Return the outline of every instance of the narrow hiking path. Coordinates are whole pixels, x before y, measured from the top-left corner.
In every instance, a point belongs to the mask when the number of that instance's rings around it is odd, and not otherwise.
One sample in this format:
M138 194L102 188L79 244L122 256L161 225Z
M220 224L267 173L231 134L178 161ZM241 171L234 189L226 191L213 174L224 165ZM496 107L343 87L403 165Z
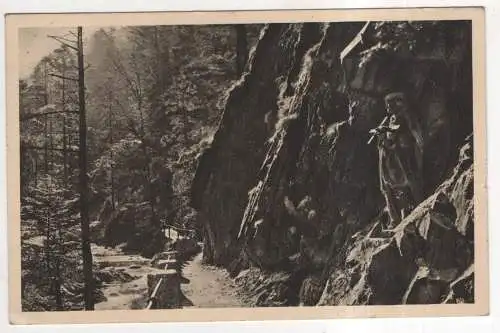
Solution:
M96 264L102 267L101 272L106 272L112 281L104 282L101 289L107 300L95 304L95 310L101 310L136 309L144 308L148 298L147 274L163 271L150 266L148 259L138 255L129 255L123 254L118 248L106 249L103 247L92 244L92 249Z
M246 306L238 295L238 288L226 271L217 267L202 265L202 253L199 253L193 260L187 263L183 270L183 276L191 281L187 284L182 284L181 287L183 293L192 304L191 306L203 308L234 307Z
M104 247L91 244L96 264L101 267L99 272L104 272L112 281L105 281L101 288L106 300L95 304L95 310L139 309L143 309L146 305L148 297L147 277L148 273L161 273L162 270L150 266L150 260L139 255L131 255L125 254L118 248L105 249ZM226 271L220 268L202 264L202 251L191 260L185 263L182 274L185 278L189 279L189 283L181 284L182 293L186 297L182 302L182 307L214 308L235 307L247 306L239 295L239 289Z

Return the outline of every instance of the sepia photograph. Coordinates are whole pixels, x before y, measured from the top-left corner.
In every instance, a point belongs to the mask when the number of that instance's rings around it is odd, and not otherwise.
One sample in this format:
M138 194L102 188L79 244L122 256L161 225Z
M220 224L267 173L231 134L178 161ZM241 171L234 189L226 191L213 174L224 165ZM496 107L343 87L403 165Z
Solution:
M483 13L480 9L373 11L336 15L330 11L276 13L240 13L170 14L117 14L91 19L92 14L33 15L7 16L8 55L13 65L8 71L9 247L11 316L15 312L18 323L44 322L59 322L57 314L66 322L84 312L83 322L92 322L92 314L107 313L96 321L127 322L126 317L168 321L180 314L184 321L271 318L266 309L291 317L301 313L308 318L342 317L341 308L352 316L387 315L484 314L488 312L484 118ZM195 319L192 314L207 309L217 310Z

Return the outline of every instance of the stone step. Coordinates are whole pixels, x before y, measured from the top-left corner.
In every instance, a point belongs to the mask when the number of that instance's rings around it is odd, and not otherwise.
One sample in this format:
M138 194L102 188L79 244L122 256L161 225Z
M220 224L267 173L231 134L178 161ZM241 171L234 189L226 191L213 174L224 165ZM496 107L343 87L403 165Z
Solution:
M95 262L100 268L109 267L119 267L140 266L148 266L150 263L148 259L144 258L133 257L127 256L109 256L105 257L101 257L95 258Z

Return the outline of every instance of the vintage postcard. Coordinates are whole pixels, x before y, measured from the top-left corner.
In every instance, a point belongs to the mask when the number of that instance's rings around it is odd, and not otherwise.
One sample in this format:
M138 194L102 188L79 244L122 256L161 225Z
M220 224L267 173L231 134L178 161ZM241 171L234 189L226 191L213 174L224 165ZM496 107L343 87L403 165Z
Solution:
M487 217L486 212L485 60L484 12L482 8L424 8L416 9L69 14L14 14L6 16L10 321L17 324L255 320L486 315L489 309Z

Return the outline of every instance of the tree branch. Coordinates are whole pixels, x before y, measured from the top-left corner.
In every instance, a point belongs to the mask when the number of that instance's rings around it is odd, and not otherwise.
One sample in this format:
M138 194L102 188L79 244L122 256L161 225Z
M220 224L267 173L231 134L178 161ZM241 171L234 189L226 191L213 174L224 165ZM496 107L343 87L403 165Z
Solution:
M48 37L56 39L61 39L59 40L65 41L69 43L77 44L77 40L72 40L62 36L55 36L49 35Z
M56 36L48 35L48 37L53 39L57 41L63 45L70 48L75 51L78 51L78 48L67 43L67 42L64 41L70 41L66 39L58 36Z
M67 80L76 81L77 83L78 79L64 76L56 74L50 73L47 74L50 76L51 76Z
M114 54L109 55L112 61L113 66L116 72L122 76L126 81L129 88L136 99L139 100L141 96L139 89L136 82L130 77L123 65L122 61L114 43L114 41L108 33L104 31L104 34L109 41L113 43L113 48Z
M85 72L89 67L90 69L91 65L89 64L87 64L84 69ZM78 69L80 68L77 66L71 66L71 68Z
M114 99L116 103L120 108L122 111L123 115L126 119L127 120L127 124L126 126L130 134L134 135L137 139L141 141L141 144L155 151L156 152L160 152L160 149L155 145L147 140L145 136L141 134L139 130L134 127L135 120L127 114L126 110L122 104L119 99Z
M63 151L75 153L79 151L80 150L69 148L64 149L62 148L51 148L41 147L23 144L21 144L21 147L25 149L39 150L43 150L47 149L49 151Z
M24 121L42 116L44 116L54 114L60 114L67 113L78 114L78 112L76 111L50 111L52 112L48 112L42 113L32 114L21 117L20 121Z
M128 86L132 93L136 99L137 100L139 100L140 96L140 94L136 84L130 77L126 71L121 63L122 62L117 62L116 59L112 59L113 65L115 69L115 71L123 77L127 83Z

